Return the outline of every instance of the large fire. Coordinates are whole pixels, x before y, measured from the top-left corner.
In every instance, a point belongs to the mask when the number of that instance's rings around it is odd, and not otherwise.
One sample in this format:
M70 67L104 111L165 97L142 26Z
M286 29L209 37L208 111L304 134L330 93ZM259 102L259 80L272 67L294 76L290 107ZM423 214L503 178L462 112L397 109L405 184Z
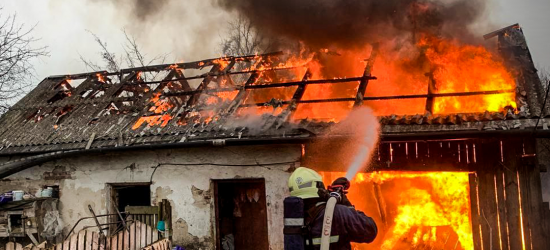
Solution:
M380 48L371 74L379 79L370 81L366 91L366 97L376 97L410 95L427 95L431 73L436 84L432 92L436 94L502 90L511 91L517 87L512 74L505 66L501 58L482 46L466 45L456 40L450 40L426 36L413 46L405 46L397 49L394 42L383 44ZM476 112L499 112L507 108L516 108L515 93L486 95L449 97L438 97L434 98L433 114L469 113ZM364 49L345 51L340 51L338 55L324 55L317 61L310 61L305 65L313 65L312 79L358 76L362 76L365 65L364 59L370 54L370 46ZM365 104L373 109L377 115L405 115L424 114L426 110L426 98L380 100L366 101ZM353 106L353 102L335 103L305 104L300 105L294 117L296 119L311 118L337 121L344 117ZM345 83L308 86L302 100L308 100L355 97L358 83Z
M400 250L411 249L473 249L473 241L470 216L469 181L469 174L460 172L373 172L371 173L358 173L352 182L348 197L357 209L363 211L374 219L378 226L379 234L376 240L371 244L356 244L352 247L357 250L368 249ZM321 172L325 183L330 183L338 177L346 175L345 173L329 172Z
M247 69L235 69L227 68L231 64L223 58L215 61L220 69L247 72L260 72L259 77L252 85L263 85L324 79L334 79L364 76L367 63L371 61L372 71L366 73L378 79L370 80L366 89L364 105L371 107L377 116L390 115L442 114L513 111L517 110L515 90L516 86L513 73L507 69L502 59L493 51L482 46L464 44L458 40L448 39L424 34L414 43L395 40L382 42L375 53L372 45L367 45L362 48L354 48L311 51L307 50L265 63L259 63L259 56ZM270 88L259 88L248 90L241 109L254 110L257 112L243 112L237 109L237 114L275 114L277 109L293 109L292 120L313 119L338 122L344 118L353 107L360 81L337 83L315 84L307 85L296 106L288 105L300 87L296 85ZM231 77L222 75L215 78L207 89L223 88L228 91L207 93L199 102L200 110L216 115L217 111L231 103L247 80L246 76L234 82ZM156 112L171 109L174 104L167 99L161 99L168 103L159 104L159 96L155 96L151 101L155 106L156 118L144 117L135 124L134 129L138 128L143 124L166 126L170 119L162 116L167 112ZM469 95L470 92L486 92L488 91L502 91L498 93ZM263 106L255 107L255 104L267 104L273 109L267 109ZM197 120L204 121L216 120L211 117ZM436 96L443 94L458 94L457 96ZM433 99L433 103L428 105L427 99Z

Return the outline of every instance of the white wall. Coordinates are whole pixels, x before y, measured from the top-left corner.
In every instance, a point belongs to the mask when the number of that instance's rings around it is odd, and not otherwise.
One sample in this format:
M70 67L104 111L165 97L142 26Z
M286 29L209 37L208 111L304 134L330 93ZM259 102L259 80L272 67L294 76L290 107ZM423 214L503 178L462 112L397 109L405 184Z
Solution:
M29 169L10 177L8 181L2 181L0 190L21 189L32 191L45 184L60 184L60 208L66 231L81 217L90 216L87 205L91 205L98 214L107 213L108 183L147 182L152 181L151 189L152 205L163 199L169 199L173 209L173 241L190 249L212 249L215 242L214 211L214 201L211 189L211 180L216 179L249 178L265 178L268 215L268 230L271 249L283 249L283 198L288 195L287 188L288 168L297 167L301 152L299 145L278 146L259 146L181 149L176 150L146 151L86 156L60 160ZM43 180L47 175L60 176L61 180ZM267 166L227 166L230 165L264 165L271 164ZM180 164L198 164L192 166ZM153 170L159 165L153 176Z

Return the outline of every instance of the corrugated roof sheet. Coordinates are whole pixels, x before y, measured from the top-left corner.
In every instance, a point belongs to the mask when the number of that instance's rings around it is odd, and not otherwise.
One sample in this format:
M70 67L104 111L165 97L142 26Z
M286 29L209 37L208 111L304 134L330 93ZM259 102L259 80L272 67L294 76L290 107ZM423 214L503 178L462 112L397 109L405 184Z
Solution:
M161 65L121 70L115 73L97 72L79 75L50 77L44 80L31 92L0 118L0 153L5 154L25 152L52 151L85 148L90 141L93 148L146 144L158 144L198 140L209 140L223 138L273 138L323 134L333 123L311 120L289 121L296 104L295 100L282 104L273 98L260 116L249 117L240 109L246 106L247 86L255 85L262 74L254 70L243 71L247 77L242 85L235 84L237 75L230 70L238 63L263 64L271 55L232 57L169 65ZM513 129L531 125L541 111L541 87L520 28L513 27L509 31L514 36L499 36L499 43L509 64L519 72L518 91L519 112L510 110L505 112L437 115L425 114L379 117L385 133L392 133L422 131L449 131L479 129ZM202 70L203 74L196 77L184 77L182 69ZM162 73L162 80L145 81L143 74ZM331 80L357 82L368 80L370 76L360 78ZM282 83L281 87L288 86L300 89L301 82ZM218 89L225 89L224 94L232 97L224 100ZM543 114L550 114L548 105ZM74 84L79 79L85 79L78 85ZM286 69L272 69L277 71Z

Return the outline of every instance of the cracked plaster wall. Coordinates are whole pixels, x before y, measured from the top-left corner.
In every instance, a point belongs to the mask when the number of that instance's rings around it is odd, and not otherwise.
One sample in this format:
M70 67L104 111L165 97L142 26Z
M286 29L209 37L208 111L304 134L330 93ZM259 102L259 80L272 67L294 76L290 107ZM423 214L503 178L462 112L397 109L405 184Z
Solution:
M215 244L214 209L214 200L211 180L220 179L249 178L265 178L268 215L268 230L271 249L283 249L283 200L288 194L286 185L290 168L298 166L301 152L300 145L278 145L276 146L256 146L205 148L196 148L118 153L108 153L100 155L88 155L60 160L31 168L0 181L0 192L19 189L34 192L43 185L60 185L60 208L66 233L79 218L91 215L87 208L90 204L97 214L106 214L107 210L109 188L108 183L152 182L151 187L152 205L163 199L168 199L173 209L172 219L174 243L183 245L188 249L213 249ZM92 225L91 222L81 226Z

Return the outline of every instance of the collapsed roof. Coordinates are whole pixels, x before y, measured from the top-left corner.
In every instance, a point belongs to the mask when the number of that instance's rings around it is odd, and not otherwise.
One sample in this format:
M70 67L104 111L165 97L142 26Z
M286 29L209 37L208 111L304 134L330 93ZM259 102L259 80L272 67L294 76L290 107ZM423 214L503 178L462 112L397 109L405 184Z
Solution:
M274 66L270 63L282 53L247 56L218 58L194 62L170 64L124 69L117 72L96 72L74 75L51 76L45 79L32 91L0 118L0 154L33 153L95 148L110 148L132 145L147 145L223 139L266 138L308 138L322 135L333 122L321 121L313 119L293 119L293 115L300 106L334 102L347 102L360 107L364 101L382 100L425 99L427 112L423 114L395 115L380 117L383 135L420 132L506 130L534 127L538 122L538 117L550 114L548 105L544 105L544 89L539 79L522 31L518 24L487 35L487 39L498 36L499 49L507 64L515 73L517 86L516 90L501 90L439 94L430 92L424 95L366 97L368 82L377 79L371 74L374 52L362 76L347 78L310 80L308 69L300 80L277 82L275 75L291 71L296 67ZM438 97L484 95L511 92L516 93L517 110L507 110L502 112L434 115L430 111L433 99ZM354 95L347 98L302 100L307 86L321 84L338 84L355 82L357 91ZM289 100L268 93L275 89L285 88ZM255 91L264 91L263 98L247 98ZM540 126L547 126L544 120Z

